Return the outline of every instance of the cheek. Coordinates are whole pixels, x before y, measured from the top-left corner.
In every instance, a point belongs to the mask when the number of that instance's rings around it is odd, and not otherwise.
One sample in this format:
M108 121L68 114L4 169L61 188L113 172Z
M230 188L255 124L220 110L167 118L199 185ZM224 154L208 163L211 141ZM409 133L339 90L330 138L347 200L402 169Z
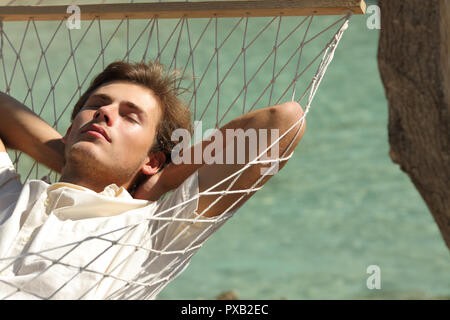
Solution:
M72 127L77 130L78 130L85 124L93 119L94 112L92 111L80 111L77 115L72 122Z
M71 124L71 130L69 134L67 136L67 144L69 144L75 141L76 140L80 130L80 128L92 119L92 115L90 115L85 111L81 112L81 110L74 119Z
M136 126L137 127L131 128L126 128L121 132L123 132L122 139L123 137L122 143L125 149L131 152L137 152L135 153L146 155L151 147L153 140L153 136L152 132L149 132L149 129Z

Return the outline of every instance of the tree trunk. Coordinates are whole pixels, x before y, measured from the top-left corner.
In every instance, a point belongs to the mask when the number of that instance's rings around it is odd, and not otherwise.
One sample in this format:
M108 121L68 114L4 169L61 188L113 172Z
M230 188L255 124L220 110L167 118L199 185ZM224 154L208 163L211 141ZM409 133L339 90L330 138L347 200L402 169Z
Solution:
M389 105L389 122L388 126L391 158L408 175L428 206L438 226L448 248L450 248L450 63L450 0L410 1L378 0L381 11L381 25L378 54L379 67Z

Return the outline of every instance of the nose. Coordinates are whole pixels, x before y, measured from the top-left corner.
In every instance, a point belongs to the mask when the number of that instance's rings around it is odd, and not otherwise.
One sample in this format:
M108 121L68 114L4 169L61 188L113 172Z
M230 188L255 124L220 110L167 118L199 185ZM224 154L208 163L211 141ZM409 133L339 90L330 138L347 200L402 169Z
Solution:
M97 109L94 115L94 119L95 119L99 122L103 121L105 122L107 126L112 126L115 119L114 110L114 106L112 105L107 105L101 107Z

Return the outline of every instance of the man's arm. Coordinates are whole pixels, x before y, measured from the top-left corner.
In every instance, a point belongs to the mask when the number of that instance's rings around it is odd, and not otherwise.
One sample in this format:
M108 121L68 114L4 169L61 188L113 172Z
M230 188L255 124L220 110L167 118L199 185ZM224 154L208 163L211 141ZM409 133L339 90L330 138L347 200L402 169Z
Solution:
M0 127L0 138L3 142L0 146L0 151L5 151L5 147L18 150L27 154L37 161L60 173L64 163L64 146L60 134L21 103L4 93L0 92Z
M191 160L189 164L183 163L178 165L171 163L164 169L148 181L137 193L135 197L156 200L164 193L177 187L188 177L197 170L199 170L199 188L201 192L209 189L224 179L242 169L250 160L250 149L258 146L261 139L266 139L266 137L259 134L259 129L266 129L267 134L267 147L271 145L270 129L278 129L278 133L281 139L271 150L278 149L279 156L270 155L273 159L289 156L302 138L305 128L304 120L299 122L303 115L300 105L294 102L284 104L252 111L233 120L220 129L223 140L224 164L206 164L202 162L195 165L194 158L195 146L190 148ZM238 208L256 192L252 191L242 197L243 193L228 193L219 200L220 194L214 195L204 195L200 197L198 210L200 214L211 205L209 209L202 214L207 217L216 216L224 212L233 204L233 210ZM268 169L269 164L253 164L242 172L242 174L229 190L246 190L250 188L259 188L267 182L272 175L261 176L263 171ZM249 129L254 129L257 138L250 146L248 138L245 143L245 164L238 164L239 151L238 144L234 140L234 151L231 163L226 161L226 154L230 152L231 145L227 146L227 129L242 129L244 132ZM233 178L209 191L220 192L227 190ZM201 141L202 156L208 145L214 141ZM287 161L281 161L278 170L285 166ZM258 147L257 155L263 150ZM253 186L260 178L262 180ZM300 123L294 126L296 122Z

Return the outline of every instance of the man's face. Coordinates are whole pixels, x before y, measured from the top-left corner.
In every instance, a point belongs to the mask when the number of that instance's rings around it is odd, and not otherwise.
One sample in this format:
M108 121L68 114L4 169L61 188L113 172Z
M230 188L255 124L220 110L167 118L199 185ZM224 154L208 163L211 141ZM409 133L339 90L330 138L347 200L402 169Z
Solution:
M92 175L97 177L99 173L115 176L114 183L120 185L124 183L141 170L143 165L149 160L148 154L156 135L157 126L161 116L161 111L158 99L151 90L140 85L122 81L117 81L105 84L93 92L73 121L71 128L66 136L66 163L73 161L91 171Z

